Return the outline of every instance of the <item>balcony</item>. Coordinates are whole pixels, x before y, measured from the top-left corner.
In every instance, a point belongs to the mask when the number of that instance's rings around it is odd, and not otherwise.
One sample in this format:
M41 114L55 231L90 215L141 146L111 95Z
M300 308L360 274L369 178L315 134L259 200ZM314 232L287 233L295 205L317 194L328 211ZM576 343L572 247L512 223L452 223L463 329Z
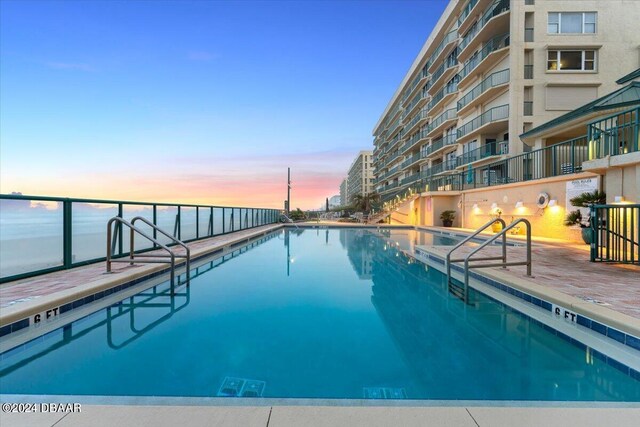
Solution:
M427 110L436 110L448 104L458 94L457 83L452 83L454 84L449 84L443 88L437 93L433 97L427 106Z
M466 64L459 74L460 80L457 87L462 88L469 84L472 81L471 76L482 73L501 60L503 56L506 56L510 41L509 32L495 37L486 42L481 51L472 57ZM488 60L490 57L491 61Z
M402 179L401 184L402 186L410 184L420 179L420 173L415 173L413 174L408 176Z
M525 28L524 39L525 42L534 42L534 29L532 28Z
M478 14L474 13L478 10L481 10L492 0L469 0L469 1L462 11L457 21L459 34L464 34L471 26L474 22L474 17ZM480 3L480 6L477 5Z
M416 133L405 143L401 149L402 153L405 153L415 147L415 146L420 144L426 142L426 134L425 130L420 130L420 131Z
M478 22L475 30L463 38L464 45L461 44L458 55L459 62L465 62L479 46L481 41L494 34L509 33L510 23L509 10L510 12L510 4L509 0L499 0L490 5L485 11Z
M413 80L410 85L405 92L402 103L406 104L407 100L413 96L414 92L417 88L422 88L427 80L429 75L427 71L426 72L426 65L420 72Z
M412 134L417 127L427 122L428 116L428 108L423 108L405 125L405 129L404 134Z
M438 69L432 76L431 80L431 84L428 90L429 94L433 95L443 82L447 82L455 75L458 68L458 63L454 56L447 58Z
M533 79L533 65L524 65L524 79Z
M399 186L399 182L395 182L393 183L382 187L379 192L382 193L384 193L391 190L396 188Z
M421 92L416 94L410 103L406 108L404 112L404 117L410 117L416 110L418 108L422 107L427 102L428 96L427 92L423 89Z
M432 158L441 153L446 149L456 145L457 141L456 134L450 134L439 139L434 141L426 148L425 152L427 158Z
M458 114L461 115L469 111L474 107L494 97L506 88L510 80L510 70L508 69L495 72L486 77L484 80L474 87L458 101L457 106Z
M524 101L523 110L523 115L526 116L533 116L533 102L531 101Z
M433 120L426 129L427 136L431 137L435 135L439 132L445 129L449 125L454 125L457 121L457 112L455 108L453 108L445 111Z
M404 169L408 168L410 166L420 160L420 153L417 153L413 155L404 160L401 167Z
M434 52L429 60L428 71L433 72L435 65L448 55L451 51L450 47L454 46L458 38L458 32L457 28L445 35L443 39Z
M491 142L483 145L473 150L464 153L456 158L456 167L460 168L486 159L490 160L497 156L508 154L509 145L508 141L501 141L497 142Z
M509 120L509 104L492 108L457 129L457 138L460 143L470 140L481 131L488 133L493 133L504 129L504 122Z

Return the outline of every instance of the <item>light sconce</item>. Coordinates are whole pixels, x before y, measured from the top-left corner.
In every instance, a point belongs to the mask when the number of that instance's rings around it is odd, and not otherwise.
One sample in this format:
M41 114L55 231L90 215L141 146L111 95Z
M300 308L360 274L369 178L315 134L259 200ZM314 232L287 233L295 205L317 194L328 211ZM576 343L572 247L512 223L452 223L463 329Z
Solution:
M498 207L498 205L495 201L493 204L492 202L491 209L497 209Z
M472 207L473 210L477 210L478 208L478 204L476 203L474 203Z
M625 200L624 196L615 196L614 201L614 203L624 203L625 201Z
M517 209L522 208L524 207L524 203L522 201L518 201L515 205L515 206Z
M549 207L553 207L557 206L557 200L555 199L551 199L548 204Z

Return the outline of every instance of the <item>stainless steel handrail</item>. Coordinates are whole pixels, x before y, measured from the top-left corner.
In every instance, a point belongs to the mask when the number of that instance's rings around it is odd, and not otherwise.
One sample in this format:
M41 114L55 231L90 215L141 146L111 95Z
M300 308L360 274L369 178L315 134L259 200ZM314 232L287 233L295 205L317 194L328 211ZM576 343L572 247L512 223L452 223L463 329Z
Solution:
M505 268L509 266L527 265L527 276L531 276L532 267L531 256L531 225L529 221L523 218L519 218L511 223L495 235L470 252L464 259L464 282L465 300L468 294L469 276L469 268L476 268L499 267ZM503 248L504 260L500 263L469 265L470 261L486 260L492 258L477 258L473 260L471 258L472 256L497 239L502 236L504 242L504 237L506 236L506 232L513 228L520 223L524 223L526 226L526 261L518 262L506 262L506 244L503 242Z
M462 246L477 236L483 231L488 228L496 222L502 223L502 229L506 228L506 224L504 220L500 218L496 218L491 220L478 229L471 235L466 238L453 247L446 255L447 283L451 282L451 262L457 262L464 261L464 258L456 259L451 260L451 255L454 251ZM503 248L501 257L490 257L482 258L485 260L490 260L501 259L506 263L506 235L503 235ZM475 260L482 260L480 257Z
M186 253L186 264L187 280L189 279L190 265L190 250L188 246L183 242L159 227L152 222L145 218L140 216L136 216L131 220L131 224L134 225L136 221L142 221L151 227L158 232L172 240L176 244L184 248ZM133 257L134 239L134 233L132 228L130 238L130 245L131 249L130 254L131 258ZM142 257L146 256L153 257L153 255L139 254L136 256Z
M280 215L285 218L283 219L286 219L286 222L293 223L297 230L298 229L299 229L298 225L289 217L285 214L284 213Z
M173 284L175 280L175 257L185 258L185 256L177 255L166 245L157 240L121 217L116 216L110 219L107 224L107 243L106 266L106 271L111 273L111 264L114 262L128 262L132 265L134 262L145 263L171 263L171 268L170 273L171 283ZM129 258L115 259L112 258L115 248L116 240L114 235L112 240L112 224L115 222L125 225L131 230L131 233L136 232L162 249L168 252L168 255L157 255L134 254L134 247L130 247L130 254ZM151 259L142 261L136 261L135 257L143 257L156 258L169 257L169 261L155 259Z

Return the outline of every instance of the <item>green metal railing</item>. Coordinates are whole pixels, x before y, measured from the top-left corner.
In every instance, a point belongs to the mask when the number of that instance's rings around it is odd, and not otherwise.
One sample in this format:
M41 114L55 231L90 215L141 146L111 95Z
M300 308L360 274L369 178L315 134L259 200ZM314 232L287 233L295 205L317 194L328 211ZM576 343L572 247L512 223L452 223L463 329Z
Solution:
M470 0L462 11L458 19L458 26L460 26L466 19L468 17L475 6L477 4L478 0Z
M504 84L509 83L510 79L510 70L508 69L495 72L486 77L484 80L474 87L463 97L457 102L457 110L459 111L489 89Z
M452 108L445 111L437 117L427 126L426 130L427 134L431 133L435 129L442 125L445 122L449 120L456 119L457 117L457 112L456 108Z
M29 196L14 194L0 194L0 251L2 258L0 269L0 283L93 263L105 260L106 234L106 224L109 219L116 216L123 218L142 216L180 240L189 242L278 222L280 211L275 209L211 206L187 204L155 203L111 200ZM114 257L128 256L129 252L129 242L120 228ZM149 229L149 234L164 244L172 244L167 238L157 234L156 230ZM150 242L141 250L154 250L154 246Z
M509 117L509 104L495 107L488 110L479 116L466 123L458 128L457 129L457 137L460 138L468 134L489 123L500 120L507 120Z
M626 204L624 205L597 205L591 207L590 218L591 232L590 261L595 262L609 262L633 264L640 265L640 204Z
M504 33L506 34L499 35L487 41L480 52L473 56L465 65L459 74L461 79L466 77L485 59L494 51L510 46L510 38L509 33Z
M623 111L592 122L588 124L589 155L589 159L593 159L602 158L609 155L613 156L623 154L640 151L640 107L636 107L629 110Z
M508 141L498 141L494 142L489 142L474 149L466 152L456 158L457 166L462 166L479 160L485 158L493 156L508 154L508 149L509 145Z

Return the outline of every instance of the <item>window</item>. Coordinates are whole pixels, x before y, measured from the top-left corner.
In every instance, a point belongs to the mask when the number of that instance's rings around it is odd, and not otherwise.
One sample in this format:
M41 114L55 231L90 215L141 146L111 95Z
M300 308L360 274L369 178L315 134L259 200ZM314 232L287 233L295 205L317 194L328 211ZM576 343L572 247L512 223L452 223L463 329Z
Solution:
M548 53L548 58L547 71L595 71L596 67L595 50L550 50Z
M584 33L591 34L596 33L597 12L550 12L548 15L548 34L563 34Z

